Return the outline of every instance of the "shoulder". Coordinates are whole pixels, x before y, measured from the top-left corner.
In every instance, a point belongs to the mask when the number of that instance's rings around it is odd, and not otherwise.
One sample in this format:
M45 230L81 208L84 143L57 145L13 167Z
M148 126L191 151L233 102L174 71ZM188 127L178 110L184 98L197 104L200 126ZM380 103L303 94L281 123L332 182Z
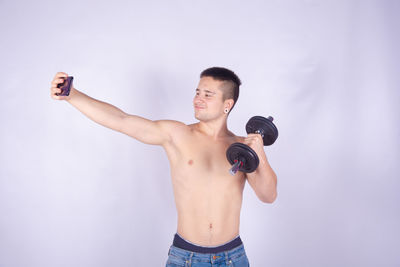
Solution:
M229 133L234 143L235 142L239 142L243 143L244 142L246 137L242 136L235 135L235 134L230 131L229 132Z
M165 143L165 147L168 148L175 147L175 148L181 144L186 142L191 135L192 137L192 128L191 126L179 121L173 120L156 120L158 121L154 121L158 124L160 131L161 131L167 134L169 137L168 139L169 141Z

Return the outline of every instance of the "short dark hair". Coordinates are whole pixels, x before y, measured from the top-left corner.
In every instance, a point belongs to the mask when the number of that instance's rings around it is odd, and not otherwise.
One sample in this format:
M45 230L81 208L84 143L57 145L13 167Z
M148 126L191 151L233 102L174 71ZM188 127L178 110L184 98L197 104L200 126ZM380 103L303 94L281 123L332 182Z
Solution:
M232 110L236 103L239 96L239 86L241 85L241 81L237 75L232 71L226 68L220 67L211 67L201 72L200 77L200 78L205 77L211 77L215 79L216 80L229 82L228 90L224 90L223 93L223 100L229 99L233 99L234 103L232 107L229 112Z

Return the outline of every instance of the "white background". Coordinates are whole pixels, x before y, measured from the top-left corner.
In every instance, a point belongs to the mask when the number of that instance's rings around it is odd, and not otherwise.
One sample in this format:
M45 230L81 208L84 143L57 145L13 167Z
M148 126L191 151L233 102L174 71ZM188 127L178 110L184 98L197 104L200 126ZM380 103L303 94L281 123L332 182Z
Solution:
M399 70L400 66L399 1L318 1L314 0L282 1L85 1L22 1L0 0L0 267L92 267L165 266L168 250L176 230L176 215L167 157L161 147L143 144L127 136L94 123L68 103L50 99L50 83L57 71L62 71L74 76L74 87L97 99L113 104L128 113L151 119L172 119L194 124L192 100L202 69L221 65L235 71L243 82L238 102L228 120L229 129L239 135L246 135L244 125L252 115L274 116L280 136L273 146L265 148L268 159L278 176L278 199L272 204L261 203L247 183L245 187L240 232L251 266L399 266L400 182Z

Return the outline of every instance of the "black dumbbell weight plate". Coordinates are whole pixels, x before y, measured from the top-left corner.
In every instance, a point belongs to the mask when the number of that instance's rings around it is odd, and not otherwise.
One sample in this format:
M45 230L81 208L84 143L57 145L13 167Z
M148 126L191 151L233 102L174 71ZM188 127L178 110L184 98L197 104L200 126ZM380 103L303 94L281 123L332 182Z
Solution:
M240 171L247 173L253 172L258 166L259 164L259 159L255 151L248 146L242 143L233 143L228 149L226 153L227 158L231 165L235 164L235 160L242 160L244 165L240 167L239 170Z
M264 135L263 140L264 146L272 145L276 140L278 136L278 132L277 128L272 121L264 117L260 116L255 116L250 119L246 125L246 131L249 135L249 133L254 133L258 130L260 129L263 131Z

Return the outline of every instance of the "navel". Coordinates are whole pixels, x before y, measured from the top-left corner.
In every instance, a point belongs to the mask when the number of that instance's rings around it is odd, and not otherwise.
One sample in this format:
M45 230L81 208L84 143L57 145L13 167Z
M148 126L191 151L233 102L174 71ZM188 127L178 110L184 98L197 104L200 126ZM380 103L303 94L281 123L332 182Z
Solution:
M209 244L212 244L213 236L213 229L212 228L213 226L211 222L209 225Z

